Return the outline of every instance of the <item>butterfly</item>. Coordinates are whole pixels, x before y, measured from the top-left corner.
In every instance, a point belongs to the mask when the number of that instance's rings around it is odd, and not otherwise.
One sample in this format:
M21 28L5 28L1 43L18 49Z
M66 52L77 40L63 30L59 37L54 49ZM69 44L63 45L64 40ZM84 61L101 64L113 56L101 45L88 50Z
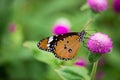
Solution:
M56 57L62 60L71 60L76 54L80 46L81 42L83 42L86 34L86 32L87 31L83 30L80 32L72 32L63 34L55 35L54 35L50 37L45 38L39 41L39 43L37 45L39 49L50 52L54 53L55 57Z

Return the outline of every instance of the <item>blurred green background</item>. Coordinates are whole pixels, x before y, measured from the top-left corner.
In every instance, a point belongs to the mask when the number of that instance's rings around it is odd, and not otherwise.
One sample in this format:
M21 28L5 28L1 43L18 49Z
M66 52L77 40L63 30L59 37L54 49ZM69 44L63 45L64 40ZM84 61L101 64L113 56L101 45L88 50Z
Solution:
M86 4L86 0L0 0L0 80L62 80L56 73L53 69L50 69L50 66L47 64L34 58L33 54L34 52L30 49L23 46L24 42L29 41L38 41L41 39L49 36L52 35L52 28L55 23L56 20L62 17L66 18L71 22L72 28L71 26L71 31L79 32L85 24L91 15L92 16L97 15L95 14L90 14L89 10L81 11L80 10L81 7L85 4ZM91 25L90 24L89 30L96 30L107 34L112 38L113 42L113 49L111 53L107 55L104 56L104 61L101 63L105 65L99 66L98 67L98 71L99 71L103 72L102 76L103 74L102 80L120 80L120 57L119 59L120 53L120 15L115 13L113 10L112 5L112 0L109 0L109 4L107 10L99 14ZM85 53L87 49L86 50L83 46L80 52L81 53ZM10 26L15 26L15 31L14 28L12 32L10 29ZM70 62L73 63L74 61Z

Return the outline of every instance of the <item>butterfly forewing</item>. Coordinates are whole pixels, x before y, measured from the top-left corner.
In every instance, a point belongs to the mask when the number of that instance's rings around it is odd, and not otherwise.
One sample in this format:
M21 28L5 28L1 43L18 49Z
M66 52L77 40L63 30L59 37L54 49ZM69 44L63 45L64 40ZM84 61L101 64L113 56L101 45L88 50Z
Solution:
M47 39L44 39L40 41L39 42L37 45L39 49L46 50L47 50L48 46L47 48L48 40L50 38L45 38Z

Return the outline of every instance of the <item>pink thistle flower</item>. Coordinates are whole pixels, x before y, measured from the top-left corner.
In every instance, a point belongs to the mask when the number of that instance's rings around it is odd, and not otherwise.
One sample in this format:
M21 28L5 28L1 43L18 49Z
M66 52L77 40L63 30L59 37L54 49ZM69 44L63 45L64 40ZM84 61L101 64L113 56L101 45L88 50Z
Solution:
M67 19L63 18L60 18L55 24L52 29L53 34L57 34L56 35L60 34L64 34L70 32L70 23Z
M109 39L109 36L100 32L96 33L91 36L90 37L88 40L88 41L87 45L89 50L96 54L96 53L103 54L110 52L112 48L112 41L110 37Z
M9 32L11 32L11 33L16 31L16 25L13 23L12 22L9 26Z
M87 1L89 5L94 11L99 12L105 11L107 8L107 0L87 0Z
M120 13L120 0L114 0L113 3L113 7L115 12Z
M76 66L84 67L87 66L87 61L83 58L78 58L76 62L75 63Z

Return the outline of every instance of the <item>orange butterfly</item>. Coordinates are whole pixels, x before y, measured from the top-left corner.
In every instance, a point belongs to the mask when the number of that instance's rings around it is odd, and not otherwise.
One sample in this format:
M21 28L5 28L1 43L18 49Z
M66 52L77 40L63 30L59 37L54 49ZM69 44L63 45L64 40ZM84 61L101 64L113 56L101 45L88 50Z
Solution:
M86 34L85 30L80 31L82 32L72 32L64 34L56 35L54 35L50 37L48 37L40 41L39 42L37 45L39 49L40 49L50 52L54 53L55 56L60 59L65 60L69 60L73 58L77 52L79 47L80 47L80 43L83 41Z

